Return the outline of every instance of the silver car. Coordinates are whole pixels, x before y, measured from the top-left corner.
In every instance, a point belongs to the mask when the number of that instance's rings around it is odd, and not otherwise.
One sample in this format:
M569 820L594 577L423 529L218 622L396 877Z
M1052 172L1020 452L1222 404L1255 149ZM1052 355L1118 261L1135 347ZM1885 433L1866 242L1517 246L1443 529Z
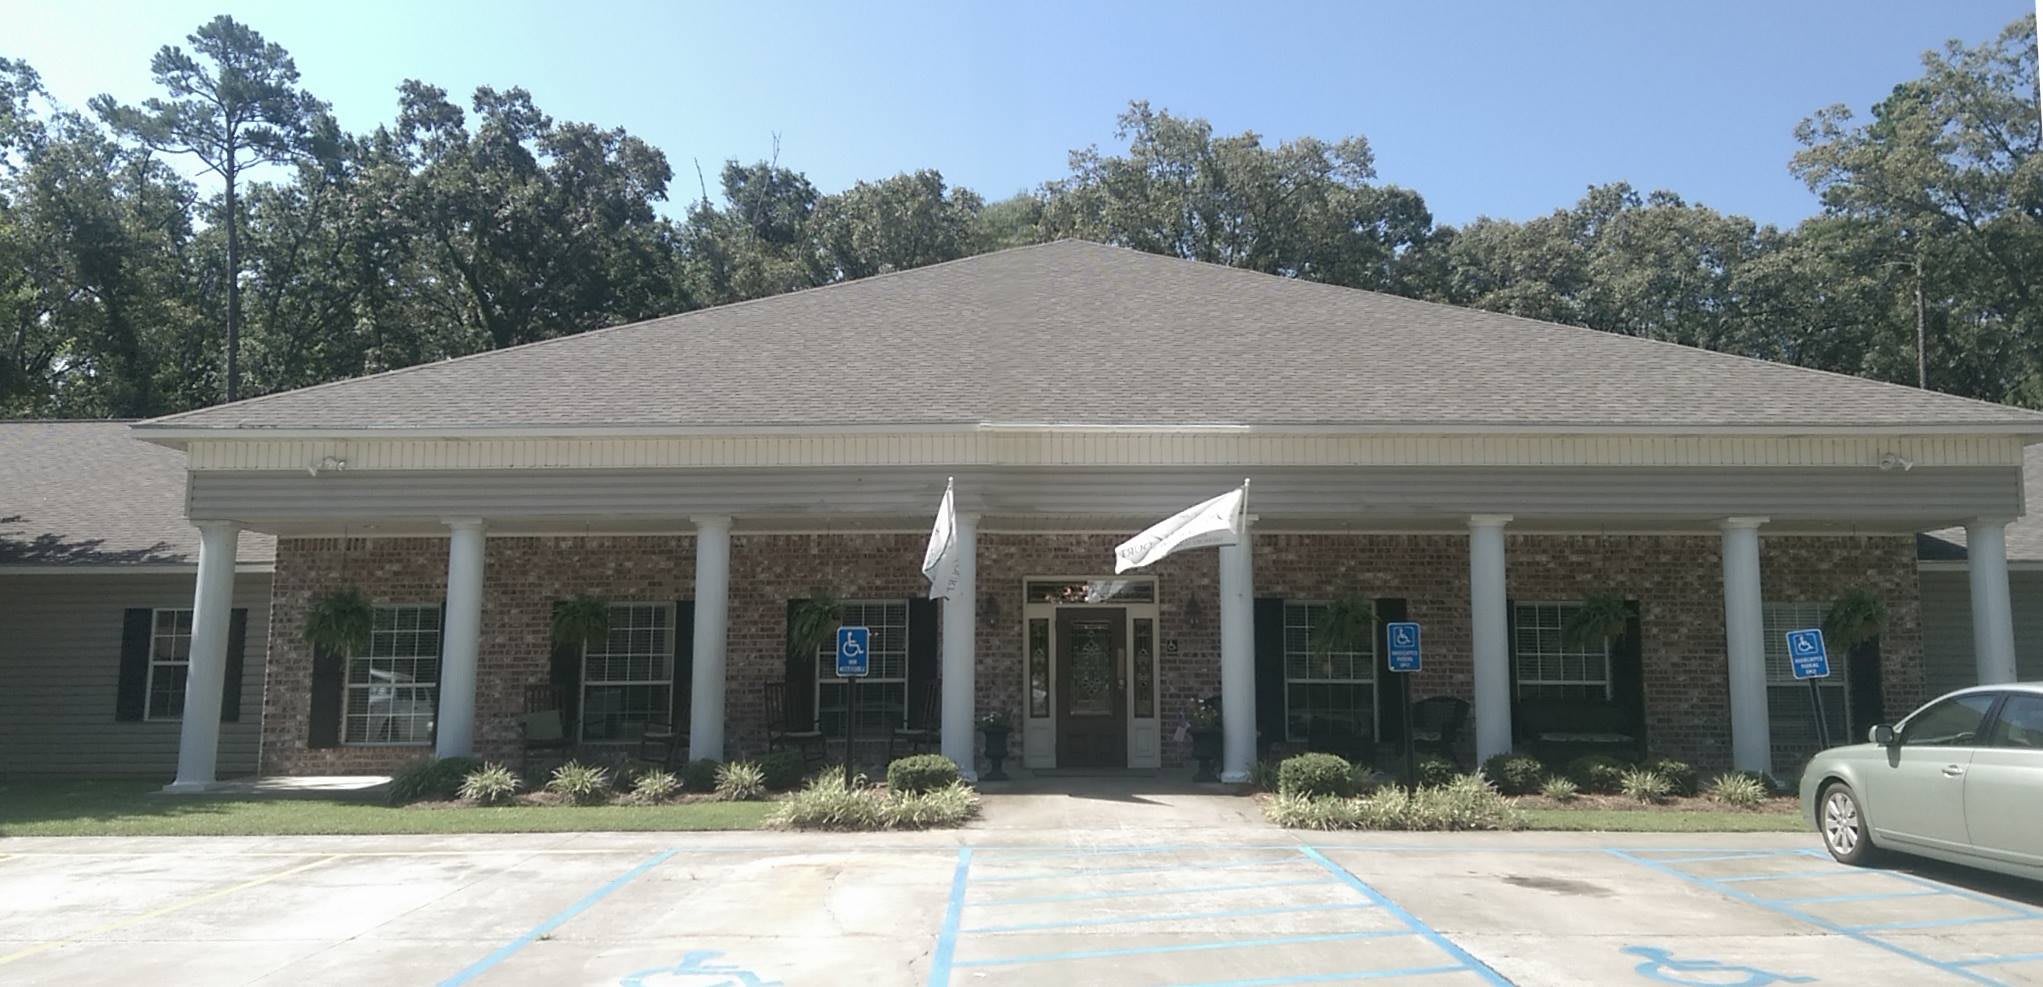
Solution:
M1825 750L1810 760L1799 790L1830 853L1843 864L1866 864L1882 851L1904 852L2043 881L2043 682L1961 689L1932 701L1894 726L1882 724L1871 729L1868 743Z

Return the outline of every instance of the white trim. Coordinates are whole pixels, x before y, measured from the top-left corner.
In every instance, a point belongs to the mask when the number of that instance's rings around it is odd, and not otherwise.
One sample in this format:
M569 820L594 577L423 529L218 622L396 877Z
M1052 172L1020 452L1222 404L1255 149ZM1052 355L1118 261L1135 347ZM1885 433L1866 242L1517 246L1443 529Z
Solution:
M184 704L183 693L179 695L178 709L176 715L156 715L152 710L154 703L154 679L159 667L182 667L186 669L188 687L190 664L190 643L196 624L196 612L192 607L151 607L151 626L148 645L145 680L143 722L181 722ZM193 615L182 637L186 638L187 658L183 660L159 658L156 653L157 640L164 636L157 631L158 616L164 613L183 613ZM178 637L173 624L173 632L170 637Z
M379 659L374 654L374 637L378 632L372 628L370 653L365 655L347 655L342 658L342 701L339 745L343 747L394 747L427 748L433 746L432 730L423 740L348 740L350 723L358 717L351 712L350 698L357 690L366 692L380 688L391 689L394 702L397 688L408 690L414 703L418 692L422 687L415 678L410 685L379 685L373 681L359 684L353 681L352 666L357 661L373 663ZM393 655L383 660L416 662L430 660L437 666L445 658L445 620L441 618L434 629L437 646L433 655ZM432 612L438 617L442 614L443 602L383 602L373 606L374 611L395 611L414 610ZM437 671L431 687L434 708L432 719L437 721L442 677ZM409 720L417 719L417 712L406 712L402 718ZM367 723L373 723L375 718L373 713L360 717ZM416 633L394 630L381 633ZM386 724L397 716L385 716Z
M1519 631L1524 625L1518 620L1521 608L1551 607L1558 609L1561 620L1557 629L1563 636L1562 651L1548 653L1537 651L1531 653L1537 662L1548 656L1563 660L1570 656L1585 657L1593 655L1594 651L1568 651L1565 635L1569 609L1582 609L1586 603L1580 600L1514 600L1510 602L1511 638L1509 650L1513 675L1513 702L1524 700L1520 692L1525 686L1565 688L1602 686L1605 704L1615 702L1612 647L1609 639L1602 641L1602 677L1598 680L1583 679L1577 680L1562 679L1526 678L1519 667L1525 653L1519 647Z
M1057 761L1059 658L1056 613L1061 609L1123 609L1124 618L1123 680L1128 683L1123 699L1126 768L1160 768L1164 721L1169 718L1161 700L1168 637L1161 619L1161 581L1155 575L1025 575L1019 582L1023 604L1017 617L1022 645L1018 672L1021 689L1018 713L1023 740L1023 764L1031 769L1055 768ZM1027 596L1027 586L1034 582L1097 582L1149 583L1152 588L1151 601L1103 600L1096 602L1034 601ZM1029 620L1042 619L1049 621L1048 664L1048 716L1037 718L1029 716ZM1135 620L1151 620L1153 642L1150 717L1137 718L1134 713L1133 665Z
M678 614L676 603L646 600L618 600L607 602L607 609L612 613L625 608L653 608L664 611L667 650L663 656L668 666L666 679L605 679L595 683L596 688L647 686L665 686L668 690L666 709L653 710L655 719L671 720L678 661ZM587 734L589 718L588 695L592 682L589 672L590 648L586 640L581 646L576 703L575 742L579 744L623 744L635 742L635 737L590 738ZM605 650L599 653L607 659L612 655L605 641ZM623 656L629 659L643 656L623 651Z
M1379 654L1377 650L1377 634L1372 630L1365 652L1351 652L1367 657L1368 678L1293 678L1290 673L1289 633L1292 628L1289 610L1294 606L1308 608L1307 632L1310 636L1310 607L1329 607L1333 601L1324 599L1282 599L1281 630L1285 638L1281 656L1283 667L1283 720L1279 727L1280 738L1286 743L1309 743L1310 737L1295 739L1290 735L1291 708L1290 697L1292 683L1308 685L1350 685L1367 684L1371 693L1371 742L1382 741L1381 720L1381 683L1378 677ZM1311 660L1311 648L1308 640L1307 660ZM1380 626L1379 622L1372 622L1372 628ZM1377 599L1370 600L1372 607Z

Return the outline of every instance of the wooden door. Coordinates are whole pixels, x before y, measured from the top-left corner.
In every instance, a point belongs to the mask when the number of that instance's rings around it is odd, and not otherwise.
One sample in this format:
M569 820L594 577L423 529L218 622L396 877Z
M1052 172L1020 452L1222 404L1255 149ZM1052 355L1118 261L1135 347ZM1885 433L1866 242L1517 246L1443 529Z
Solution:
M1056 671L1057 759L1059 767L1125 767L1127 763L1126 680L1126 610L1121 608L1062 608L1057 611L1057 667Z

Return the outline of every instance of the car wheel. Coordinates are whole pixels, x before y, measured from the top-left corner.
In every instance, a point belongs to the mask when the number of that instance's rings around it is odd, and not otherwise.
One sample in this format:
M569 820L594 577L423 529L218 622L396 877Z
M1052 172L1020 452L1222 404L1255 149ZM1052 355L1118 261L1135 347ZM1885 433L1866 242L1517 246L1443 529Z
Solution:
M1868 825L1854 791L1844 782L1834 782L1824 788L1820 796L1817 815L1819 832L1829 853L1839 862L1855 866L1868 864L1875 858L1877 851L1870 838Z

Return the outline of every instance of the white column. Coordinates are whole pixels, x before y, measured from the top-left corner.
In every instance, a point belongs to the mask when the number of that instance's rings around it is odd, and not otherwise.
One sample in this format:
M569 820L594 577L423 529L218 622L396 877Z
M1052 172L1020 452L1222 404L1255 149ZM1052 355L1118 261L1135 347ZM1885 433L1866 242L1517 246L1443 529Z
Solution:
M1512 749L1512 738L1506 573L1505 526L1513 519L1508 515L1475 515L1470 518L1471 635L1476 751L1477 763Z
M976 703L976 514L956 514L953 535L959 559L957 587L942 605L941 672L942 689L940 746L943 754L958 764L965 780L976 780L974 734Z
M1727 658L1732 739L1733 765L1737 770L1771 774L1771 758L1760 563L1759 527L1769 519L1754 517L1733 517L1721 522Z
M691 518L696 527L696 559L694 583L693 665L689 743L689 759L724 760L724 733L726 709L726 653L731 517L714 515Z
M1244 519L1242 543L1218 548L1221 634L1221 680L1223 745L1220 781L1241 784L1252 777L1257 750L1252 548L1253 518Z
M450 530L445 609L442 627L439 712L436 729L435 755L442 758L474 756L475 710L485 556L485 534L483 522L476 518L456 518L445 521Z
M2017 673L2005 539L2005 530L2008 519L1974 519L1966 525L1976 675L1978 684L2001 684L2015 682Z
M197 521L201 539L184 707L181 714L177 776L166 792L203 791L216 781L217 750L233 592L239 525L228 521Z

